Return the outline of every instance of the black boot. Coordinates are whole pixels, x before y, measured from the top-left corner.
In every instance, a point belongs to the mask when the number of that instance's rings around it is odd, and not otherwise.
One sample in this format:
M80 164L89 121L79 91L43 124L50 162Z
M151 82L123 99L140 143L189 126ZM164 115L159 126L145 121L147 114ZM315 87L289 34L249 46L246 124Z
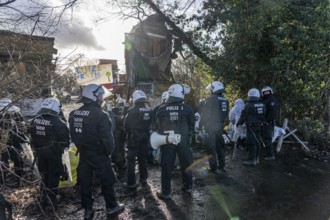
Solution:
M257 164L256 160L246 160L248 161L244 161L243 164L247 166L256 166Z
M85 209L84 218L84 220L92 220L94 216L94 210L92 209Z

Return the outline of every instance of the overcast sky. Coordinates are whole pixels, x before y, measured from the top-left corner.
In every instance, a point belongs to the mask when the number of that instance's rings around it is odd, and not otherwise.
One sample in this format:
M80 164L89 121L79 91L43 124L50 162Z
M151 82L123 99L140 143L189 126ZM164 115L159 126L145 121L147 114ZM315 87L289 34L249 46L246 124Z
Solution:
M119 69L124 70L124 41L125 33L128 33L137 22L138 21L123 21L116 17L112 17L106 21L99 22L95 23L95 19L97 16L97 10L94 9L85 5L80 5L74 12L71 20L65 27L61 27L60 31L55 34L55 47L58 51L57 56L65 57L69 54L74 54L81 53L92 59L117 59L118 61Z

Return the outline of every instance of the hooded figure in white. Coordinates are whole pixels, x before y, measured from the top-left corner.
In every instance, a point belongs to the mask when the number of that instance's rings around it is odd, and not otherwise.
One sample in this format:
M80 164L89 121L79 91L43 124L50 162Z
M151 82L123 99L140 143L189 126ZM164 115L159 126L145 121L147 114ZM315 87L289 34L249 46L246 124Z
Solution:
M230 122L234 125L236 125L236 124L240 117L241 113L244 108L244 101L241 99L237 99L235 102L234 107L230 110L229 114L229 118Z
M235 142L237 141L238 137L240 137L242 138L246 136L246 129L243 128L245 127L238 128L236 127L236 123L237 123L240 117L241 113L244 108L244 101L241 99L237 99L235 102L234 107L230 110L229 114L229 118L230 122L229 129L232 140Z

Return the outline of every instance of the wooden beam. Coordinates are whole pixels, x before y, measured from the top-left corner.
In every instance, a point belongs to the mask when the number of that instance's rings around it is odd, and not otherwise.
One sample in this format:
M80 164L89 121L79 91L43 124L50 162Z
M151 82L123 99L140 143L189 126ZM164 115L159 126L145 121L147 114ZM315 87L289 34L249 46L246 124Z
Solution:
M310 150L304 143L304 142L299 139L293 132L292 135L302 146L308 153ZM288 126L287 129L289 130Z
M303 149L307 152L311 151L310 150L307 146L308 142L304 142L299 139L297 135L295 135L295 131L296 133L297 129L295 129L291 131L289 127L288 126L288 119L284 119L283 126L282 128L290 133L287 134L282 136L281 135L277 144L276 151L277 153L280 152L283 142L284 139L291 135L301 144Z
M291 131L282 138L284 139L297 131L297 129L295 129Z

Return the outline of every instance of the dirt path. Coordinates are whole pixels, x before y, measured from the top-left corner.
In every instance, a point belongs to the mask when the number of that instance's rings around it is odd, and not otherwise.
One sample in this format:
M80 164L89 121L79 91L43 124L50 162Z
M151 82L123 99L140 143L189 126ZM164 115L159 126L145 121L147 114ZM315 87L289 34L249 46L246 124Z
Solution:
M126 190L120 182L116 185L117 199L126 205L125 211L117 216L112 216L108 219L136 219L151 220L155 219L192 220L234 219L238 216L240 220L259 219L278 220L282 219L301 220L328 219L330 215L330 168L328 163L312 160L307 160L299 149L294 150L288 146L283 149L276 162L262 161L258 167L246 167L242 165L242 161L246 155L245 151L239 150L237 160L233 161L229 160L230 155L228 155L227 166L228 176L223 176L200 172L199 168L207 165L206 158L202 157L195 160L194 169L194 188L191 196L181 192L181 175L179 171L173 172L172 187L172 200L168 201L161 200L155 195L160 188L160 168L155 165L149 165L149 174L148 185L144 186L139 185L136 190ZM83 211L80 207L79 194L71 188L61 190L62 201L57 212L59 219L82 219ZM24 205L20 204L22 212L15 209L15 213L21 213L21 219L45 219L45 215L42 214L33 199L29 198L29 202ZM96 188L94 207L96 211L94 219L107 219L104 213L105 207L99 188ZM49 211L45 214L51 218L53 212Z

